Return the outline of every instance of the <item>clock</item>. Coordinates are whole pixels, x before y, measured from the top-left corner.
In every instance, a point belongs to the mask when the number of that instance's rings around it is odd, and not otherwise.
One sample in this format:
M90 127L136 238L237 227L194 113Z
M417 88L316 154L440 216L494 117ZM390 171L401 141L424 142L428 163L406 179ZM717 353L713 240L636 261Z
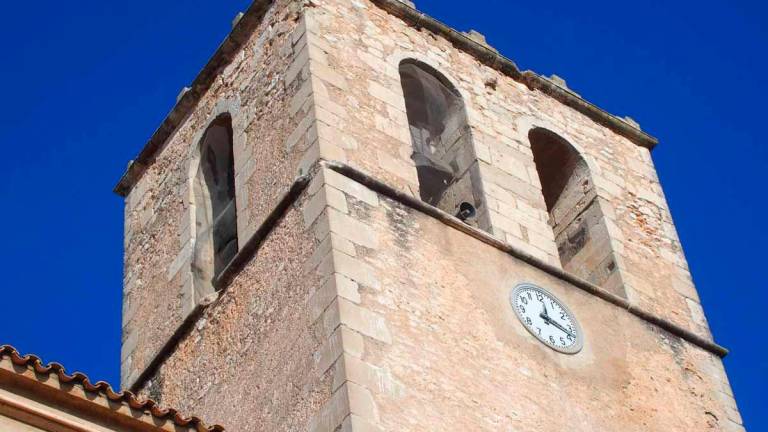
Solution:
M550 348L556 351L567 354L576 354L583 348L583 332L575 316L565 304L547 290L532 284L525 283L517 286L511 291L510 302L518 318L526 329L535 337Z

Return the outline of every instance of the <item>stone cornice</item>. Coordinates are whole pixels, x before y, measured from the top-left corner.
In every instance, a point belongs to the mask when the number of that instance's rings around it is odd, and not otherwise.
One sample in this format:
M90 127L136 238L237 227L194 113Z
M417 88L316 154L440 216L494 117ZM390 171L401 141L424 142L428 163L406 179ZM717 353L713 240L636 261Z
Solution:
M424 28L447 39L457 48L471 55L483 64L504 74L524 84L531 89L540 91L581 113L598 123L631 140L638 145L651 149L658 144L658 140L625 120L610 113L585 100L575 93L530 70L520 71L516 64L490 47L475 40L465 33L460 32L406 4L400 0L369 0L380 8L416 27Z

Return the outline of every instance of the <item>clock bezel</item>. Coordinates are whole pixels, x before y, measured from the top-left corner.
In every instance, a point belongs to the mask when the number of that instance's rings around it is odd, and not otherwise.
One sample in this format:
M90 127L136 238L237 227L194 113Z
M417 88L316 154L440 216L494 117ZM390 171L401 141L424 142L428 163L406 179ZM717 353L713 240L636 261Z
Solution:
M510 291L509 300L511 306L518 320L525 330L541 343L551 349L559 353L573 355L578 353L584 348L584 334L581 326L576 316L570 308L558 297L548 290L532 283L525 282L517 285ZM574 344L568 347L561 348L552 345L534 332L533 329L525 325L524 319L517 307L515 300L520 292L524 290L529 290L538 291L544 295L548 296L556 302L568 315L572 320L576 333L576 340Z

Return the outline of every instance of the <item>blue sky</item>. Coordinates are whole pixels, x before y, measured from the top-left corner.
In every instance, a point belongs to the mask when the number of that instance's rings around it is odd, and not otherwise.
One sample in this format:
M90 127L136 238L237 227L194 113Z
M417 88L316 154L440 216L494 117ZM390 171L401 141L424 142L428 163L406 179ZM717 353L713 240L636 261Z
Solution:
M46 1L5 3L0 34L1 58L0 157L0 225L7 229L0 253L0 270L4 275L0 341L116 384L118 380L122 251L122 201L110 191L126 166L165 116L181 88L190 82L227 33L233 16L248 6L248 0L163 2L143 0L119 3L88 0L69 2ZM768 93L768 7L765 2L725 1L574 2L570 1L514 2L507 0L416 0L422 10L461 30L478 29L493 45L523 68L564 77L573 89L611 113L631 116L662 142L653 155L716 340L733 351L725 361L747 428L752 431L768 430L761 421L768 376L766 266L768 239L765 228L768 151L763 139Z

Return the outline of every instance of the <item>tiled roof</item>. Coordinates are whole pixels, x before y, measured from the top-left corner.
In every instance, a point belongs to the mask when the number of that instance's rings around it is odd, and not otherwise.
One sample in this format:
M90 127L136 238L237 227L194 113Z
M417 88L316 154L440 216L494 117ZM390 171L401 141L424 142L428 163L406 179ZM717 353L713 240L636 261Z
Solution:
M101 394L113 402L124 404L135 410L139 410L150 414L158 420L170 420L177 426L194 430L200 432L221 432L225 429L219 425L208 426L198 417L186 417L174 409L161 408L156 402L150 399L144 400L140 399L130 391L115 392L109 384L103 381L93 384L85 374L78 372L69 375L62 365L57 363L49 363L45 365L40 358L34 355L21 355L14 347L7 345L0 345L0 361L7 357L14 365L34 370L40 380L40 376L50 376L55 375L61 383L80 385L87 391Z

